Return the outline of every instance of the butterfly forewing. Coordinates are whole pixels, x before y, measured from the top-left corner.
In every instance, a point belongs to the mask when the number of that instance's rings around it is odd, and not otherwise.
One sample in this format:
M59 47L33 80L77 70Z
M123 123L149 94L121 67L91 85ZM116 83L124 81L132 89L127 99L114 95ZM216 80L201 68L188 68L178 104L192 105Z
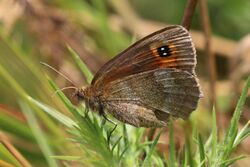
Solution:
M171 26L156 32L144 38L137 42L117 56L103 66L95 76L92 82L96 87L101 86L105 83L107 83L120 78L134 74L159 68L176 68L180 69L185 70L193 74L194 72L194 68L196 63L195 52L191 39L187 30L180 26Z

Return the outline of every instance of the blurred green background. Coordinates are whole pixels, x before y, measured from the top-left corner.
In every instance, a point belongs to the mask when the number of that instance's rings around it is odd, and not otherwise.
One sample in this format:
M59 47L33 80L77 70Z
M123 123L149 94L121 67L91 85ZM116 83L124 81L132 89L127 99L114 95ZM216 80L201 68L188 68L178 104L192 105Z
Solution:
M52 167L54 162L47 161L43 154L46 150L42 150L30 128L28 119L22 111L20 104L27 100L27 95L57 109L66 115L71 116L57 96L51 96L54 92L49 85L46 75L50 75L60 88L72 85L63 78L52 71L45 68L38 62L46 62L70 78L79 87L87 84L85 77L75 65L67 46L75 50L93 74L108 60L126 48L135 41L156 30L170 24L181 24L184 11L187 2L183 0L157 0L153 1L143 0L76 0L72 1L62 0L51 1L47 0L0 0L0 126L0 135L15 146L27 161L36 166L46 166L48 162ZM250 39L249 35L250 29L250 0L207 0L212 34L212 50L216 57L215 63L217 76L215 93L218 113L218 127L223 130L228 125L238 98L243 86L244 80L250 73ZM210 86L213 82L209 76L210 70L207 63L209 59L205 51L200 9L198 4L191 26L192 36L197 47L198 57L197 73L205 96L201 101L198 109L192 115L192 120L197 124L200 130L206 137L211 129L211 112L212 108L211 101L212 92ZM82 153L74 145L66 140L69 134L63 127L37 107L31 105L41 128L51 146L56 154L65 155L78 155ZM2 143L0 147L0 159L18 166L13 157L9 156ZM249 121L250 116L249 111L250 101L248 97L241 120L242 125ZM183 145L183 130L177 121L176 126L176 144ZM240 154L250 154L249 138L236 152ZM164 139L168 132L162 136L163 142L159 149L163 152L168 146L168 142ZM238 162L237 166L246 166L250 159L247 158ZM72 91L68 90L64 93L70 98ZM80 165L74 162L71 166ZM73 104L77 102L72 99Z

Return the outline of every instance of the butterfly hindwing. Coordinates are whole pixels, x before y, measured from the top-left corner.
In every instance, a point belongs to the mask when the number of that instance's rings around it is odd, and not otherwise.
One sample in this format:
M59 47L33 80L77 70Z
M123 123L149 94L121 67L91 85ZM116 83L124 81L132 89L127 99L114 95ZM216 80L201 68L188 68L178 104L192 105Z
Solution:
M142 127L140 126L147 127L157 127L166 126L168 121L170 117L170 114L158 110L146 108L143 106L136 104L132 102L124 101L111 101L107 103L105 103L105 106L109 112L111 114L117 119L121 121L122 122L128 123L137 127Z
M109 84L104 87L105 93L102 99L105 103L128 102L139 106L143 106L148 109L161 111L177 117L187 118L191 112L197 107L198 99L200 98L201 94L200 88L195 76L187 72L178 69L174 69L162 68L140 73L140 74L131 75L109 83Z

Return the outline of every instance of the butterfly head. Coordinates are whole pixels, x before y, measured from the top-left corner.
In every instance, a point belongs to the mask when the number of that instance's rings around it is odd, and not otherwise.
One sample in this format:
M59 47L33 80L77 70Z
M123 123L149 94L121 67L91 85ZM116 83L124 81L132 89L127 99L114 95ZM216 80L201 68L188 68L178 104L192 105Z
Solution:
M77 88L73 95L73 97L76 97L78 101L84 101L86 98L86 94L85 87L80 87L82 88Z
M91 86L86 87L84 86L81 87L76 89L76 90L73 95L73 97L76 97L79 102L84 101L90 101L94 100L94 97L95 95Z
M87 87L83 87L76 89L75 93L72 95L77 98L78 102L80 102L80 103L84 101L87 108L89 108L94 111L100 111L101 106L100 105L100 101L98 97L97 98L94 92L93 93L93 88L90 86Z

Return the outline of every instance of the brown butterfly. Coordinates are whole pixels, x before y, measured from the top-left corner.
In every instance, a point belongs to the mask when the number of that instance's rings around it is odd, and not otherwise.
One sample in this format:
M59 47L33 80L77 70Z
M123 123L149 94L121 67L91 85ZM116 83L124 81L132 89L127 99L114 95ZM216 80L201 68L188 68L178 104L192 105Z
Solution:
M190 36L187 30L181 26L170 26L153 33L140 40L122 52L105 64L101 68L94 77L89 87L78 89L75 94L79 100L84 100L87 107L93 110L98 111L100 115L105 115L106 111L122 122L130 124L139 127L153 127L166 126L170 116L186 119L195 108L196 110L199 99L202 95L196 75L194 70L196 65L196 52Z

